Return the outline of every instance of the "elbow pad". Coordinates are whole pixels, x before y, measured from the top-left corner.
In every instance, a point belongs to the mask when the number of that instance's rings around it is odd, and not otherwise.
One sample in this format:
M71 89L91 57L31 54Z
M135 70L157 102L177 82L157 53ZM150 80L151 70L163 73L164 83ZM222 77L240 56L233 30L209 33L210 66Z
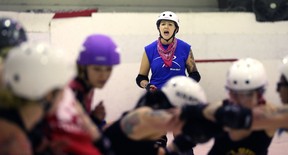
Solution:
M136 78L136 82L137 84L140 88L144 88L140 85L141 81L146 80L149 82L149 80L148 76L143 75L139 74L138 75Z
M200 81L201 77L201 76L198 71L194 71L191 73L189 73L189 77L193 79L198 82Z

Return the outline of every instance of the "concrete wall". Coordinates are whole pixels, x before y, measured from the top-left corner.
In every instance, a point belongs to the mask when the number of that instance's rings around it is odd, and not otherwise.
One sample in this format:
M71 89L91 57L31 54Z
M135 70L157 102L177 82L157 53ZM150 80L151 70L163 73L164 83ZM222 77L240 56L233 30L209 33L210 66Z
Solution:
M4 12L0 12L0 16L9 16L18 19L28 31L30 40L45 40L66 49L76 58L81 44L87 35L94 33L101 33L111 35L121 48L121 64L115 67L110 80L103 90L96 90L94 101L96 105L100 100L104 100L107 110L107 120L111 121L118 117L122 112L133 107L138 98L145 91L137 86L135 80L138 73L144 46L155 40L158 36L158 34L155 23L158 13L96 13L89 17L83 17L59 19L52 19L53 14L37 14ZM288 53L288 22L262 23L256 22L254 14L250 13L179 13L180 23L180 30L176 37L184 40L192 45L195 60L225 59L230 59L246 57L253 57L262 61L267 69L269 81L268 89L266 93L267 100L277 103L281 103L275 91L275 83L279 77L278 68L281 58ZM224 88L226 72L232 62L219 62L217 63L197 63L197 66L202 76L200 83L206 91L209 101L217 101L223 98L227 95Z

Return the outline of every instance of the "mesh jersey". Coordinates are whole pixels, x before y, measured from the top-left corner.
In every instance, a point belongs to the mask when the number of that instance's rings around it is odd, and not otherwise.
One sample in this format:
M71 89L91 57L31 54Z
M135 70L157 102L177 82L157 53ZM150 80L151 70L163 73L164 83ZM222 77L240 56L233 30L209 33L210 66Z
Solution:
M186 67L186 61L189 55L190 50L191 46L185 42L179 39L177 41L177 45L172 62L172 66L170 67L165 67L164 63L162 59L158 53L157 46L157 41L155 41L145 47L145 51L149 61L151 69L152 74L151 75L150 83L154 85L159 89L163 86L164 83L170 79L170 78L179 75L187 76L186 75L185 71Z

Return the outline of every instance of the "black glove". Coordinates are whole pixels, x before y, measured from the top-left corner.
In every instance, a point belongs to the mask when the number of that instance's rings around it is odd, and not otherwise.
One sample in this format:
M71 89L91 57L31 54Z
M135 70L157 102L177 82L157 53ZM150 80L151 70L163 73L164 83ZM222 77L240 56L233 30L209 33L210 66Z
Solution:
M190 120L196 120L201 119L201 120L205 119L204 114L203 116L203 111L206 107L208 105L202 104L199 104L195 105L187 105L183 107L182 106L180 117L180 119L185 121Z
M215 113L215 115L216 121L220 123L221 125L236 129L248 129L251 127L252 121L252 112L250 109L243 107L239 105L226 104L217 109L217 110Z
M189 135L195 144L200 143L204 143L208 141L213 137L217 135L223 131L221 126L220 125L209 120L204 117L203 113L202 113L205 108L208 105L199 104L198 105L194 105L184 106L181 113L180 118L181 119L186 121L182 129L183 134L188 135Z

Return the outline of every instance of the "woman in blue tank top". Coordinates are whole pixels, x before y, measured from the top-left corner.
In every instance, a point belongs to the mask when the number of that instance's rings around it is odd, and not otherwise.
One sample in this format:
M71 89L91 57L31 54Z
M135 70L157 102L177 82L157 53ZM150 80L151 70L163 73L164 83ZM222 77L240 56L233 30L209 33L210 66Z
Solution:
M189 75L189 76L198 82L200 81L201 77L197 69L191 48L191 46L185 42L175 37L176 34L179 30L179 22L178 18L176 14L170 11L165 11L159 15L156 25L160 35L158 39L145 47L145 51L142 58L140 69L139 73L136 79L136 82L139 87L152 91L156 89L160 89L166 81L167 81L172 77L181 75L186 76L186 69ZM151 77L149 82L148 74L151 69Z

